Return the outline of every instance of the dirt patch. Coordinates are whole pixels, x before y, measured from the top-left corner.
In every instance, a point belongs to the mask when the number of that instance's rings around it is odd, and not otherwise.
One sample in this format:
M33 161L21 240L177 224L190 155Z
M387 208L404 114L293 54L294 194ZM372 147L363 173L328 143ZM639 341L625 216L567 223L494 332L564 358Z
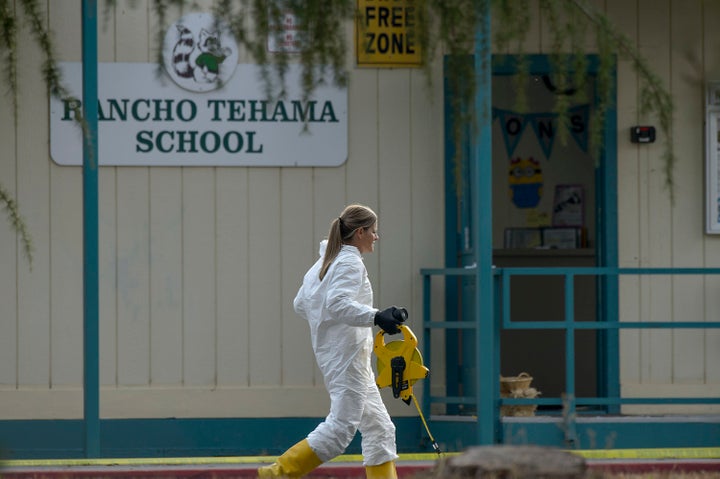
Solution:
M537 446L522 446L498 445L496 446L483 446L471 448L459 455L440 459L433 468L413 476L419 479L464 479L468 478L479 479L628 479L720 479L720 471L683 471L663 470L631 473L613 472L594 467L590 469L584 457L560 449Z

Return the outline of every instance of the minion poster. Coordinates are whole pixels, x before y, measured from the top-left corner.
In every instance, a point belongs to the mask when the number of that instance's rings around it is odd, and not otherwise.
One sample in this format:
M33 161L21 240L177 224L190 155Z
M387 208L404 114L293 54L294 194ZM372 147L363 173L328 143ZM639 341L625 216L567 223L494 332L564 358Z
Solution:
M541 167L539 162L532 157L526 158L519 157L511 160L509 167L509 184L511 200L516 207L521 208L533 208L537 206L542 196L543 184L543 176Z

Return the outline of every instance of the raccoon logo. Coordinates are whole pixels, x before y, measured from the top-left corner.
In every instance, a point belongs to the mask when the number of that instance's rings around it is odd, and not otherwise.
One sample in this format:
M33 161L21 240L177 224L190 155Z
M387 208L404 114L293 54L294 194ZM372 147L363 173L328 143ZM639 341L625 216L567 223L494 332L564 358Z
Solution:
M172 66L179 77L184 78L193 78L193 69L190 56L195 50L195 41L192 32L186 27L182 25L175 25L179 33L179 37L173 49L172 60Z
M194 13L185 16L166 32L163 55L166 70L170 77L181 87L196 92L205 92L220 88L232 75L237 65L238 56L236 43L228 28L218 24L210 14Z

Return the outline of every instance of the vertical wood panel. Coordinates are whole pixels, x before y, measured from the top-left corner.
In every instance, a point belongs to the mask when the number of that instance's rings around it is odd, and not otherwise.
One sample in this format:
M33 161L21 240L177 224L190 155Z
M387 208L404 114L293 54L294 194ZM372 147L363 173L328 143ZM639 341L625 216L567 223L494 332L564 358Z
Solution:
M358 202L369 205L376 203L378 196L378 126L379 122L378 101L378 85L379 69L359 69L354 72L348 88L348 104L350 127L352 134L348 136L347 187L347 193L348 201Z
M379 77L381 73L379 69L355 69L348 90L350 134L348 139L349 157L346 164L347 190L346 194L347 202L355 202L364 204L372 208L379 214L379 132L380 125L379 112ZM380 256L379 251L382 246L384 223L382 216L379 220L379 228L381 238L375 253L364 256L364 262L373 285L375 306L378 307L379 265ZM337 204L336 209L341 208Z
M443 263L438 261L444 255L444 235L430 235L428 231L440 231L444 222L444 138L442 131L444 116L442 63L439 57L432 68L433 82L431 86L427 84L424 73L420 71L412 71L410 81L410 111L411 125L410 154L412 163L410 199L412 207L410 232L412 240L410 272L410 280L412 297L408 306L413 330L422 345L426 339L421 327L423 315L422 306L422 278L419 274L420 268L433 267ZM439 368L433 371L433 377L444 380L444 368ZM436 354L443 354L436 341L432 346ZM415 392L419 393L422 388L418 388ZM432 338L440 335L433 333Z
M318 244L322 239L326 239L329 231L330 222L339 215L347 204L356 200L347 197L346 176L347 164L336 168L313 168L313 182L314 188L313 209L314 213L313 230L315 237L313 248L313 258L317 253ZM377 205L370 203L369 207L376 209ZM368 263L366 258L365 262L367 267Z
M115 167L101 167L98 173L99 243L98 249L99 261L99 326L100 384L105 385L117 385L117 358L118 354L117 327L118 322L117 311L118 300L117 275L117 196Z
M116 166L101 166L98 172L98 199L99 221L98 229L99 283L99 353L100 383L104 386L117 384L117 236L117 225ZM98 31L98 62L115 61L115 36L118 11L122 6L107 10L107 0L98 3L98 11L108 14L107 21L100 22L101 26Z
M83 242L77 240L77 232L83 231L83 219L82 186L80 169L76 167L62 167L51 165L51 233L50 250L51 266L50 270L51 292L51 342L52 386L71 385L78 386L82 384L83 346L82 342L83 332Z
M149 263L149 185L147 168L139 167L124 167L117 169L117 280L118 322L117 326L118 380L120 385L144 385L149 383L150 360L149 343L150 332Z
M183 278L182 296L183 312L183 372L185 385L214 385L216 378L216 344L215 269L216 260L215 229L215 187L213 170L208 168L183 168L182 173L182 246Z
M50 30L55 41L53 46L57 57L64 61L82 61L82 35L81 12L81 4L73 0L56 0L48 2L48 19ZM102 26L99 26L98 33L102 30Z
M618 155L617 159L618 177L618 226L620 246L619 253L619 266L624 267L640 267L640 224L639 220L640 202L640 171L638 147L628 141L626 132L638 122L637 103L637 76L630 61L619 57L617 65L617 95ZM640 334L638 330L620 330L620 368L621 382L638 382L640 377ZM633 41L634 46L637 42L637 2L627 2L623 0L607 0L606 13L621 32ZM620 318L629 321L636 321L640 319L641 301L640 278L623 275L620 279Z
M51 296L50 300L51 322L51 385L82 385L83 346L82 342L83 324L83 242L77 240L77 233L83 231L82 169L78 167L61 167L49 160L51 181L50 222ZM71 8L77 3L64 0L50 4L49 17L51 30L65 32L62 42L58 42L57 54L77 61L77 55L81 50L81 20L78 10ZM74 10L74 14L58 14Z
M362 161L358 159L349 159L348 164L335 168L313 168L313 231L315 239L312 249L313 258L317 257L318 246L320 241L327 238L331 221L339 215L347 204L356 200L347 197L346 176L349 161ZM370 280L373 284L375 296L375 302L377 305L377 287L375 283L377 276L376 260L378 254L372 254L364 256L364 261ZM323 378L316 364L314 370L314 383L323 385ZM376 210L377 206L374 202L367 205Z
M253 59L247 49L241 47L238 52L238 63L253 63ZM243 18L243 26L250 36L253 34L254 24L250 15L245 14ZM244 5L239 7L244 12L248 12Z
M117 238L118 338L118 380L121 385L131 385L150 384L150 292L149 169L142 167L123 167L117 169ZM126 2L117 6L116 13L115 61L147 61L145 53L152 38L147 30L146 12L136 4Z
M248 239L248 211L249 207L248 184L248 170L244 168L218 168L216 173L217 217L217 287L218 384L223 386L227 385L248 386L250 364L248 332L249 315L248 310L249 285L250 281Z
M17 281L19 267L28 270L31 266L19 247L18 237L8 220L4 216L0 221L0 279L0 386L17 386L17 361L18 347L17 342L18 324ZM10 121L14 97L9 92L0 96L0 111L5 119L0 125L0 185L13 198L17 198L16 177L17 166L16 147L16 137L18 133L15 127L14 121ZM0 81L4 91L8 91L4 77ZM22 207L20 211L24 217L27 213ZM15 8L11 3L9 9Z
M150 205L150 331L150 384L181 384L183 379L183 335L183 305L182 301L183 281L182 227L183 223L182 210L182 174L180 168L151 168L149 177Z
M547 49L547 45L543 44L542 26L541 28L542 19L540 12L540 5L538 0L532 0L530 3L531 10L530 15L530 25L524 41L522 45L522 51L529 54L539 53L543 51L543 49ZM516 49L511 46L510 50L502 53L515 53Z
M593 23L588 23L588 28L586 29L584 42L585 50L588 52L597 52L598 50L596 38L596 32ZM591 0L587 3L589 3L590 7L601 13L607 14L607 3L613 0Z
M393 305L407 307L412 297L410 286L411 276L411 187L410 138L410 97L409 86L410 72L406 70L390 70L381 72L378 91L379 119L379 189L380 240L377 253L380 260L379 281L376 280L376 303L380 309Z
M278 311L282 313L282 385L287 386L313 384L314 372L312 366L315 362L310 340L308 323L294 312L292 303L296 293L302 282L304 273L317 259L317 245L313 248L312 213L310 206L312 202L312 168L283 168L280 175L281 185L281 227L280 242L282 267L280 296L283 300ZM311 256L307 253L314 249L316 253Z
M22 267L18 269L18 382L24 386L48 386L50 379L50 230L50 169L47 145L49 137L45 120L49 115L48 101L45 96L46 88L41 73L42 56L35 41L17 41L17 58L22 59L17 66L19 90L18 103L23 106L18 111L17 162L17 201L24 215L35 246L33 270ZM42 14L47 15L47 2L39 2ZM24 31L25 25L21 23L20 28Z
M114 61L115 52L115 37L116 29L115 24L118 14L118 10L123 8L123 3L128 0L120 0L114 8L109 8L109 4L110 0L100 0L97 7L100 17L98 31L97 45L98 49L98 62ZM75 53L77 56L76 61L81 61L81 51L79 46ZM79 15L81 15L81 4L75 2ZM62 58L65 60L74 60L71 58Z
M155 17L151 15L150 2L136 2L132 0L121 0L115 8L115 35L114 39L115 61L120 62L155 62L157 57L149 55L149 50L154 47L157 41L154 30L148 31L148 18L152 19ZM107 34L113 33L108 30Z
M132 61L139 61L156 62L158 57L158 41L156 35L158 31L166 32L168 27L180 18L181 14L175 4L167 8L165 16L165 24L160 26L160 21L156 14L150 2L143 2L147 7L147 29L150 33L150 41L145 49L136 51L136 58ZM135 0L124 0L132 3Z
M720 49L720 31L717 27L716 21L720 16L720 2L713 0L704 0L702 6L703 56L703 67L706 81L720 81L720 57L717 53ZM720 364L720 329L705 330L705 353L704 362L706 366L705 382L715 384L720 383L720 368L714 367L714 365ZM708 276L705 283L704 294L705 317L707 321L717 321L720 316L720 304L717 300L717 294L720 289L720 276ZM704 235L704 246L705 266L717 268L720 264L720 237L716 235ZM705 212L704 205L701 211ZM697 191L703 191L700 187Z
M702 21L701 0L679 1L673 0L671 15L671 37L672 93L676 105L673 130L677 160L675 171L676 200L672 210L673 244L672 256L674 267L703 267L703 249L704 212L703 195L692 193L702 191L704 173L700 159L704 156L704 135L699 126L703 117L703 84L701 67L702 45L701 30L697 27ZM675 330L672 335L673 383L701 382L705 376L703 361L704 357L704 330ZM699 276L680 276L673 279L674 301L673 319L678 322L703 320L703 278ZM688 214L691 210L697 214Z
M642 200L646 209L640 219L643 225L643 233L641 246L649 261L644 265L658 267L671 265L672 245L672 226L670 198L669 193L665 186L665 177L662 165L662 141L643 148L641 152L641 161L646 171L640 173L648 179L646 196ZM640 51L648 60L650 66L663 81L665 88L671 89L670 76L670 5L668 0L639 0L639 27ZM670 382L672 373L672 358L669 353L672 349L672 332L652 330L641 333L641 343L644 355L644 363L643 379L655 382ZM652 276L646 280L651 289L648 305L650 309L648 319L655 321L670 321L672 312L672 280L666 276ZM657 118L641 118L641 120L657 124Z
M279 293L280 283L280 262L279 258L280 246L280 225L279 170L275 168L249 169L249 196L250 200L248 221L249 231L248 243L250 255L249 260L250 281L248 298L250 351L251 363L250 386L279 385L281 381L282 308Z
M19 250L17 236L9 222L4 217L0 225L0 266L0 321L0 386L17 386L18 322L17 285L16 280L19 268L29 269L31 265ZM15 181L14 128L6 128L4 124L0 129L0 184L14 199L15 195ZM8 105L4 100L0 100L0 112ZM9 148L13 152L6 152Z

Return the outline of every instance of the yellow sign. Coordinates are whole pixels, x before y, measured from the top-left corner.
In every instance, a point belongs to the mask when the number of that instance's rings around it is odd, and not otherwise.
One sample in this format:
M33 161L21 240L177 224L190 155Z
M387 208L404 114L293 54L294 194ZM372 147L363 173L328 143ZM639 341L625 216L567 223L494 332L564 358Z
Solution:
M417 8L415 0L358 0L358 10L359 14L356 21L356 41L357 63L362 66L386 66L390 67L405 66L417 66L421 65L420 45L416 36L417 18Z

